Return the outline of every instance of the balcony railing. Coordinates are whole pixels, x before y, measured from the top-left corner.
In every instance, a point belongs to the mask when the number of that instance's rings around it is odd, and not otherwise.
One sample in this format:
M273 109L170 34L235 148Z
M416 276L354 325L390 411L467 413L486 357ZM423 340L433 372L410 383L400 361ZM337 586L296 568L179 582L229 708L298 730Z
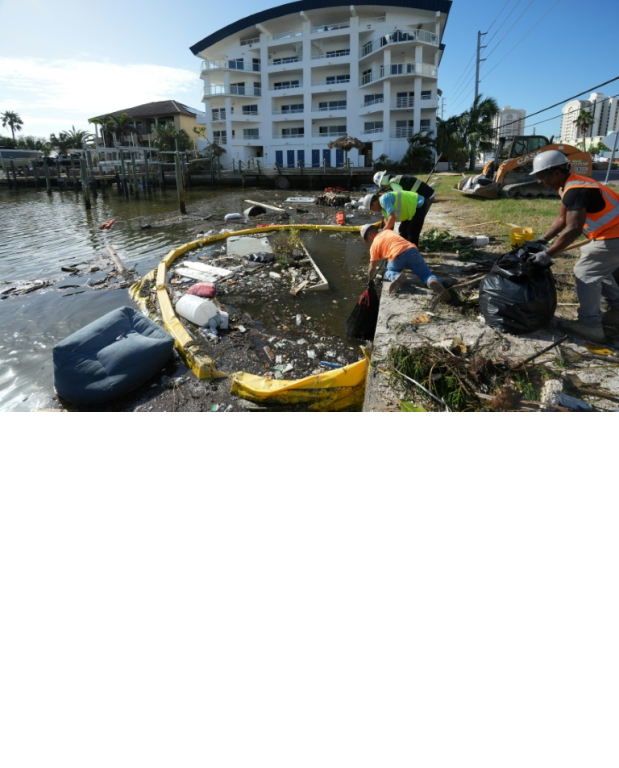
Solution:
M230 70L235 70L259 72L260 70L260 65L259 63L222 59L211 60L203 61L201 65L201 75L212 70L221 70L225 69Z
M425 30L416 30L409 32L396 32L382 36L372 40L362 46L360 53L360 59L375 51L392 44L411 42L422 42L434 45L438 45L438 36L434 33L429 32Z
M383 96L379 96L372 99L366 102L365 101L361 108L367 108L384 103L384 98Z
M414 108L414 97L398 97L393 104L393 108Z
M221 85L213 85L202 89L202 100L213 97L234 95L241 96L247 96L260 97L262 94L262 89L258 86L251 87L247 86L231 85L227 88Z
M278 40L282 39L293 38L302 36L302 31L289 31L270 36L272 40Z
M277 134L273 134L273 139L301 139L305 138L304 132L298 133L282 133Z
M335 86L344 85L350 83L350 76L345 76L344 78L336 81L330 80L324 80L311 83L312 87L317 86Z
M243 135L243 139L244 141L251 140L259 140L260 136L259 137L259 132L253 133L244 130Z
M212 143L215 144L219 145L223 145L227 144L227 137L225 136L223 137L214 137Z
M310 58L313 60L316 60L334 58L349 56L350 54L350 49L345 49L347 50L324 53L324 54L314 55Z
M385 132L383 127L376 127L378 128L368 129L363 131L363 134L367 135L372 134L381 133Z
M245 46L257 44L261 41L259 37L255 37L247 39L239 41L241 46Z
M278 59L268 62L269 66L274 66L302 62L303 58L302 56L291 57Z
M397 128L391 132L390 137L394 139L403 138L409 138L414 135L417 131L412 127L401 128ZM419 130L420 132L432 130L429 125L421 124Z
M403 75L423 75L431 77L437 77L437 68L431 65L426 64L408 63L403 64L393 64L389 66L381 66L379 72L379 78Z
M344 22L337 24L330 24L317 27L313 28L310 30L312 34L318 33L319 34L335 30L344 29L350 28L350 22Z
M347 104L342 106L332 106L324 107L312 108L312 113L321 113L337 111L345 111L347 108Z
M324 132L312 132L312 138L326 138L337 137L343 135L343 132L340 130L331 130Z
M299 109L291 110L272 110L272 115L283 115L287 116L300 115L304 113L304 108Z
M268 89L271 91L276 91L292 89L297 89L302 87L302 83L292 83L288 84L283 84L274 86Z

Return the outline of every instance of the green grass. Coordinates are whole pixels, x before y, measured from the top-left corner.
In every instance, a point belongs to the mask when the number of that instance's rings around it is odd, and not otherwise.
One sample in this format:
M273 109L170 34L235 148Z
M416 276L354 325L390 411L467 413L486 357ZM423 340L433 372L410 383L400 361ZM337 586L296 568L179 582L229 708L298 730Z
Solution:
M453 189L461 177L460 173L433 177L438 202L438 210L449 209L449 217L462 218L462 225L466 224L485 223L480 233L503 238L509 242L509 227L498 224L486 224L486 222L498 221L523 227L532 227L536 238L541 237L558 214L560 202L559 198L543 199L523 199L501 198L490 200L469 197ZM470 227L468 231L475 232L475 227Z

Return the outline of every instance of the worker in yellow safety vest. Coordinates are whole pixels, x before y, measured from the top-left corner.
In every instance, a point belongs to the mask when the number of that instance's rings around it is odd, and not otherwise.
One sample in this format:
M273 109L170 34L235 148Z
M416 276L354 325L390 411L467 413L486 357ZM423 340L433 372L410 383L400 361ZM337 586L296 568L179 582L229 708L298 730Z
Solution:
M532 175L548 188L558 190L561 198L559 214L539 242L544 245L556 237L555 241L535 257L541 263L564 250L583 233L590 241L581 248L581 256L574 268L579 305L578 321L556 318L559 325L597 343L605 342L605 328L619 333L619 286L613 274L619 270L619 193L592 178L571 173L571 166L566 156L557 149L538 153L534 159ZM601 308L601 298L606 300L609 309L603 314Z
M394 229L395 223L399 221L399 235L417 247L424 216L420 220L416 218L418 211L424 207L425 198L416 192L396 191L383 194L369 196L367 207L372 211L381 212L385 229Z

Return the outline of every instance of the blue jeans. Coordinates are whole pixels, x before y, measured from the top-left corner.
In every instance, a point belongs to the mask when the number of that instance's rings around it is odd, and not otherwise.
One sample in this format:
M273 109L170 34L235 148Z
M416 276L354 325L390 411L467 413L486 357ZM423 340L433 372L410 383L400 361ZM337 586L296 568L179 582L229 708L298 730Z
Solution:
M399 255L394 259L388 262L385 274L385 279L391 282L395 281L404 269L408 268L427 285L432 280L437 279L430 270L419 251L416 247L411 247Z

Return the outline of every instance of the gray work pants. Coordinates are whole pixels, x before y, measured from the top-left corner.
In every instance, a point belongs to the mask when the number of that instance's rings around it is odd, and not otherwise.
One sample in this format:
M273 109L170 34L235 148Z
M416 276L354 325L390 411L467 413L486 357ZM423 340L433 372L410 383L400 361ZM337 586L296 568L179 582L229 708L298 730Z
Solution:
M619 286L613 276L613 272L619 268L619 237L607 240L591 241L581 249L581 256L574 268L577 292L580 306L578 312L579 321L586 325L601 326L602 322L602 313L600 305L601 297L605 298L610 307L619 309Z

